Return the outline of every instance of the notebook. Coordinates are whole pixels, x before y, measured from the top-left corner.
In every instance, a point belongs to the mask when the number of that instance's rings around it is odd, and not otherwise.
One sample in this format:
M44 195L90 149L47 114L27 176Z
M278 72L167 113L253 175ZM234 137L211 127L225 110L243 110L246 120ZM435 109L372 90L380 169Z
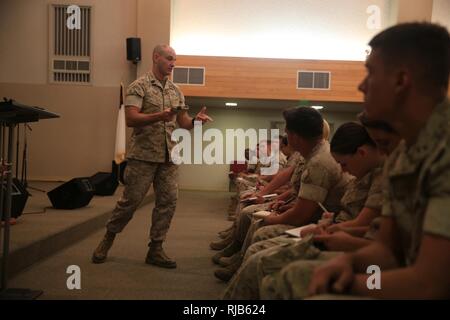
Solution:
M278 194L268 194L270 195L265 195L261 197L266 201L268 201L272 200L278 196ZM241 202L252 202L258 199L256 198L258 197L253 197L249 198L241 200Z
M264 218L267 216L271 215L273 213L269 211L256 211L258 212L251 213L251 217L252 216L255 218L263 219Z
M309 224L304 226L292 229L286 230L284 233L297 238L301 238L301 231L306 228L307 228L314 226L318 226L315 224Z

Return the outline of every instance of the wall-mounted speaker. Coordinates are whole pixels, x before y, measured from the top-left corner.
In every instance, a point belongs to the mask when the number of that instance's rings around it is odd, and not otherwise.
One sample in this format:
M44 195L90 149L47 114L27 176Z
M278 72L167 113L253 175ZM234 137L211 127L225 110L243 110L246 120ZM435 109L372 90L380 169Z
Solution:
M127 60L132 61L135 63L141 61L141 39L139 38L128 38L126 39L127 51Z

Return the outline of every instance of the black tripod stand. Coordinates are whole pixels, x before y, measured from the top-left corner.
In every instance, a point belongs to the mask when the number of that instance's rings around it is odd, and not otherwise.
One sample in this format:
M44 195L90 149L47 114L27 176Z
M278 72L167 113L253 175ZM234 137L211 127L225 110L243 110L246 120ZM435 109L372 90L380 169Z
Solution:
M27 123L23 123L23 144L21 172L20 182L25 189L30 189L44 193L47 191L34 187L28 185L27 175L28 161L28 156L27 152L28 148L28 141L27 143L28 132L32 132L32 128ZM20 158L19 160L20 140L20 123L17 128L17 133L16 156L16 178L19 179L19 170L20 164L19 166Z
M44 119L59 117L59 115L46 111L41 108L27 106L19 104L11 100L3 99L6 101L0 103L0 149L1 153L0 172L0 206L1 214L4 218L5 223L3 239L3 245L1 267L1 278L0 299L34 299L41 295L42 291L35 291L27 289L14 289L8 288L8 279L9 271L8 266L10 235L10 220L11 216L13 173L12 174L14 146L14 130L17 124L21 123L34 122ZM8 137L7 154L5 154L5 129L8 129ZM0 229L0 240L1 238L2 229Z

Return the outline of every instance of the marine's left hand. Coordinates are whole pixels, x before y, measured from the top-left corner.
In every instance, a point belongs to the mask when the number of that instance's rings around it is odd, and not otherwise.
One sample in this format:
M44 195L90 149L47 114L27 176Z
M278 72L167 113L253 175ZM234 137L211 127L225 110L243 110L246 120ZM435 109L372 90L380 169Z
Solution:
M202 123L205 123L209 121L213 122L213 119L206 114L206 109L208 109L204 106L201 110L195 117L195 121L202 121Z

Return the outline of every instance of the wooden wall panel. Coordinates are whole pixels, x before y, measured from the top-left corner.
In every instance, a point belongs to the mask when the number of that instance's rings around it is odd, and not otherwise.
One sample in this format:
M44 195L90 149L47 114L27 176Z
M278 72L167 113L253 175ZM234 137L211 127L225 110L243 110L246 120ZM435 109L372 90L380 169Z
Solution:
M362 102L362 95L356 88L365 76L364 62L346 61L300 60L278 59L244 58L220 57L183 56L178 56L176 66L205 67L205 86L180 85L186 96L239 98L266 99L337 101L344 102ZM331 90L312 90L296 89L296 76L298 70L331 71Z

